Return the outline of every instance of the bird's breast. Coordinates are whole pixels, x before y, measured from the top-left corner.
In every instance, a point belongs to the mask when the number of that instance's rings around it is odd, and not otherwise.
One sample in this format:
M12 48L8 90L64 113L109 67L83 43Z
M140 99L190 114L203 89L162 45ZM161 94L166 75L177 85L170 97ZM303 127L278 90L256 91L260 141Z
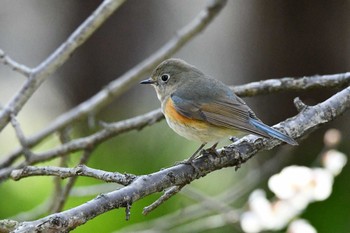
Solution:
M177 111L171 98L169 97L165 102L162 107L163 113L169 126L177 133L185 138L203 143L212 142L216 142L225 137L235 134L232 129L221 127L216 126L204 121L195 119L189 118L183 115Z

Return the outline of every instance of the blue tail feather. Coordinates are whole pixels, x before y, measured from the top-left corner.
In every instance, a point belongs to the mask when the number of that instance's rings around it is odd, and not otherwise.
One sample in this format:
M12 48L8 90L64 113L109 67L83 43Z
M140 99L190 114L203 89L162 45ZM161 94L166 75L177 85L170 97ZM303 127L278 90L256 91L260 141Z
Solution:
M270 127L261 122L261 121L251 118L250 121L250 123L256 127L258 129L264 132L270 136L274 138L278 139L287 143L291 145L298 145L298 143L292 138Z

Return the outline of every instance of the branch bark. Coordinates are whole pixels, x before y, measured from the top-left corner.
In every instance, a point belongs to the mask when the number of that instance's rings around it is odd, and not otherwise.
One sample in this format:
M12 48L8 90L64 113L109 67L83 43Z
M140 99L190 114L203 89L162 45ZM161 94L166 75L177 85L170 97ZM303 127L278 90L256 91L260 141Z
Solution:
M51 166L38 167L34 166L28 166L22 169L13 170L11 173L11 178L14 180L20 180L20 179L32 176L56 176L63 179L70 177L74 177L81 176L90 177L107 182L112 182L120 184L125 186L130 184L137 176L130 174L123 174L116 172L107 172L103 170L95 169L86 166L86 165L81 164L73 168L67 168Z
M48 216L44 218L34 221L20 223L14 232L31 232L44 231L48 232L65 231L73 229L91 219L107 211L117 208L129 206L132 203L153 193L160 192L170 187L176 186L180 187L190 183L194 180L204 176L211 172L227 167L239 166L247 161L259 151L270 149L281 144L278 140L273 140L263 139L253 135L249 135L217 151L219 157L214 153L204 152L201 157L193 161L193 165L189 164L181 164L147 175L137 177L130 185L115 191L105 194L103 194L88 202L66 211ZM278 124L274 127L281 127L293 137L297 138L309 133L316 128L325 123L333 120L350 108L350 87L348 87L323 102L314 106L307 106L296 116Z
M31 70L30 68L24 65L18 63L10 57L2 50L0 48L0 62L12 68L13 71L16 71L27 77L29 77Z
M347 87L350 83L350 72L345 73L326 75L316 75L308 77L295 78L287 77L279 79L272 79L256 82L252 82L248 84L241 85L232 87L233 90L237 95L246 97L272 93L275 93L289 91L305 91L313 89L328 88L343 88Z

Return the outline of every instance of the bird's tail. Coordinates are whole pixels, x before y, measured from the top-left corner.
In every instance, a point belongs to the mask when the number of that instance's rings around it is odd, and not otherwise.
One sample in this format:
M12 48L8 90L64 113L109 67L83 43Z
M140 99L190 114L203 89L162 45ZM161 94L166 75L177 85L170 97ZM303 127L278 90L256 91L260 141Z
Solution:
M287 143L291 145L298 145L298 143L292 138L270 127L261 122L261 121L254 119L251 118L250 121L256 128L262 131L272 137L278 139Z

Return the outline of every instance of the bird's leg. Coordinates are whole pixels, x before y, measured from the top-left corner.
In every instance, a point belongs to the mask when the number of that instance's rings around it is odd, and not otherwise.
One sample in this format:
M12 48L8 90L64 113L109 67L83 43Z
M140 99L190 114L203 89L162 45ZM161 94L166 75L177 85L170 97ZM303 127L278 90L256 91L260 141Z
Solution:
M188 164L190 165L198 172L199 176L203 176L203 174L199 168L193 163L193 160L197 158L198 154L204 147L207 143L202 143L199 148L195 151L191 157L186 160L180 163L184 164ZM208 152L209 153L213 153L217 156L219 157L219 155L216 150L216 146L218 145L218 142L212 146L204 151Z
M201 145L193 154L187 161L188 162L190 162L196 158L198 154L203 148L206 144L207 143L205 143L201 144Z
M219 156L219 155L216 149L216 147L218 144L218 142L217 142L214 144L209 148L205 150L207 153L212 153L216 155L218 158Z
M216 150L216 145L217 147L218 143L217 141L216 143L212 145L213 146L208 149L209 150Z
M197 158L198 153L201 151L206 144L207 143L202 143L204 144L201 144L199 148L187 159L185 159L185 160L181 162L177 162L175 163L176 165L179 164L189 164L195 167L193 164L193 160L196 158Z
M191 165L199 175L200 177L203 176L202 172L200 170L193 162L193 160L197 158L198 154L203 148L206 144L207 143L202 143L204 144L201 144L199 148L192 154L192 156L185 160L181 162L176 163L176 165L180 164L184 164Z

